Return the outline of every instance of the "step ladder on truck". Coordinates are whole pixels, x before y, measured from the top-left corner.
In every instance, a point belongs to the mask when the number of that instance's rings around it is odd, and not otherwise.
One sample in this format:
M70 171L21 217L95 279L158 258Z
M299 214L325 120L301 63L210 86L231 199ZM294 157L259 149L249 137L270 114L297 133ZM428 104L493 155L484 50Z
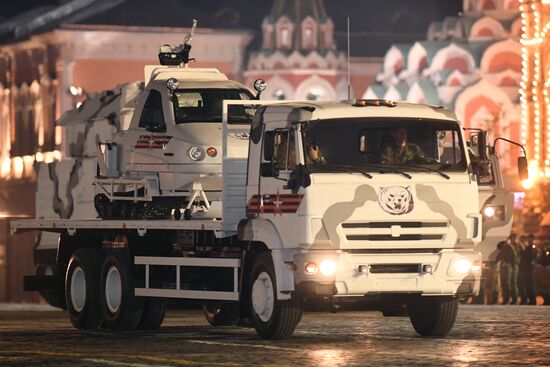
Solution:
M166 298L203 300L206 319L213 325L233 325L246 319L263 339L289 338L300 321L303 310L325 305L330 310L347 301L361 301L366 307L382 311L385 316L408 316L415 330L423 336L446 336L455 322L459 299L479 293L482 257L474 248L482 241L482 215L479 210L477 178L471 167L464 134L455 114L441 107L377 100L331 101L223 101L221 218L202 214L173 219L24 220L12 222L12 233L30 230L60 232L56 275L28 277L28 288L57 287L75 328L154 329L162 323ZM386 160L399 134L405 134L418 159L410 162ZM232 110L242 111L239 107L255 111L249 127L232 123ZM248 139L248 151L230 149L236 139ZM198 194L194 204L204 207L212 203Z

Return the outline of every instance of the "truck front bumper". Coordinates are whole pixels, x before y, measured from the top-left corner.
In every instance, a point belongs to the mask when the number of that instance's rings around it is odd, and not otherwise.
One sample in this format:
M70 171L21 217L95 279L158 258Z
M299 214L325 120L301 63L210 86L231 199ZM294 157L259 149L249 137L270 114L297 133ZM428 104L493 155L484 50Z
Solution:
M294 262L296 266L295 277L295 289L298 294L309 296L334 296L338 297L353 296L382 293L417 293L425 295L455 295L462 296L475 295L479 293L481 274L481 255L473 250L444 249L434 253L373 253L361 254L342 251L308 251L295 255ZM329 274L332 267L334 272Z

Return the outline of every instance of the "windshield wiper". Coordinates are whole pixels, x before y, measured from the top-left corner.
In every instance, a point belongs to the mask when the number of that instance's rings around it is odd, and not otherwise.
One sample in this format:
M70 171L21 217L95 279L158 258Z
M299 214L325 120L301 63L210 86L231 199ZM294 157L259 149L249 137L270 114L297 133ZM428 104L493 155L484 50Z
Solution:
M356 167L350 165L332 164L325 164L317 165L319 164L315 165L309 165L308 167L310 171L314 171L320 169L325 168L329 170L332 169L341 170L339 171L345 172L350 171L360 173L367 177L367 178L372 179L372 175L371 175L367 172Z
M390 165L378 164L368 163L370 164L361 164L361 166L373 168L377 170L381 173L393 173L400 174L404 176L409 179L412 179L412 176L407 173L400 170Z
M405 165L407 166L402 166L400 167L414 168L418 169L422 169L429 172L433 172L437 173L446 179L450 179L450 176L437 169L432 168L419 165Z

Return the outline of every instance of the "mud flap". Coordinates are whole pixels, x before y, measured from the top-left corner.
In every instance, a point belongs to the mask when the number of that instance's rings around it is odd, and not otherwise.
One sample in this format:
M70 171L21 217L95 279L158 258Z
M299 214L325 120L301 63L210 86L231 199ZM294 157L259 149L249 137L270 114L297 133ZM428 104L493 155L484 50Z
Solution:
M276 250L275 249L271 251L275 272L277 287L277 300L287 300L291 298L291 294L294 290L294 280L293 259L295 251L286 249Z

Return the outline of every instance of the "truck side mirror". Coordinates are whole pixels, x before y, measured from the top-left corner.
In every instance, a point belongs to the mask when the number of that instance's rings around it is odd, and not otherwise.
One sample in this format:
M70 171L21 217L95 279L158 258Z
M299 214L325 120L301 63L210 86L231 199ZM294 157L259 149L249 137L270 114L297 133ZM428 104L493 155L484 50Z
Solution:
M264 160L268 161L272 161L273 160L274 150L274 131L269 131L264 134Z
M518 169L518 173L521 181L526 180L529 178L528 167L528 162L526 157L521 155L518 159L517 163Z
M285 188L291 189L293 193L297 193L300 187L304 187L305 188L311 185L311 179L309 171L305 165L299 164L294 171L290 173L289 180Z
M271 162L265 162L260 164L260 175L263 177L278 177L279 175L279 169Z
M487 143L486 134L488 134L484 131L480 131L478 135L478 139L477 143L478 145L478 155L481 161L482 160L486 160L487 158Z

